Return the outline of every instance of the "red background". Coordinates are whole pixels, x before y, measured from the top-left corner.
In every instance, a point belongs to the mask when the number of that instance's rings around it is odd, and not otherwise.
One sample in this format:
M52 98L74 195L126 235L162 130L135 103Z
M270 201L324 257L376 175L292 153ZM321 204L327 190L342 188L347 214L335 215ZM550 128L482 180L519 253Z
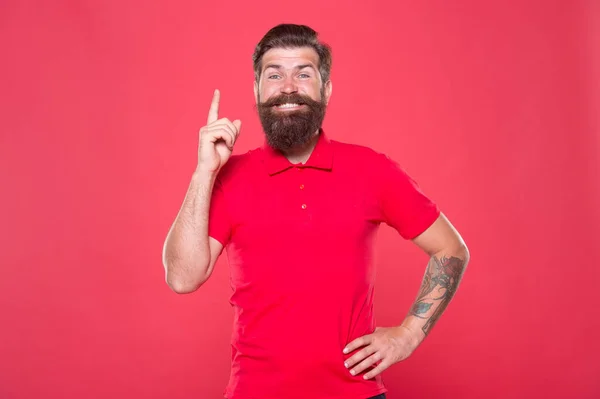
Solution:
M182 201L196 161L197 131L204 124L213 89L222 90L221 116L244 121L236 154L263 143L253 98L251 55L255 44L269 28L281 22L305 23L317 29L334 50L333 94L325 125L332 138L371 146L397 159L440 206L464 236L473 257L455 300L429 337L411 358L384 372L391 398L590 398L600 394L598 327L598 239L600 231L599 136L600 7L597 1L377 1L346 3L320 2L102 2L97 1L23 2L5 0L0 7L1 61L0 212L0 398L220 398L228 376L231 322L227 262L222 257L210 281L193 295L177 296L165 285L161 254L164 237ZM427 258L387 226L380 231L376 302L379 326L399 324L416 296Z

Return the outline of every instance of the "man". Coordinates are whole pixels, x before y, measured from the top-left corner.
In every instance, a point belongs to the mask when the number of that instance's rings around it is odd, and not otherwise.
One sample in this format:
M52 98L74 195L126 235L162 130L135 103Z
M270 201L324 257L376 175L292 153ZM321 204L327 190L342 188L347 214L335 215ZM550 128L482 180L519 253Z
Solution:
M258 112L266 136L265 145L240 155L231 156L242 122L218 117L220 93L215 90L206 125L200 129L198 163L183 204L166 239L163 258L168 285L177 293L192 293L208 279L223 248L227 249L233 293L230 300L235 312L231 376L224 396L230 399L353 399L384 398L387 390L382 381L381 372L412 353L435 324L456 291L470 256L463 240L434 203L422 193L415 182L391 159L366 147L330 140L321 126L332 91L330 47L318 41L316 32L307 26L279 25L270 30L256 47L254 55L255 89ZM374 327L372 243L381 222L394 227L404 239L410 239L430 256L420 292L406 318L397 327Z

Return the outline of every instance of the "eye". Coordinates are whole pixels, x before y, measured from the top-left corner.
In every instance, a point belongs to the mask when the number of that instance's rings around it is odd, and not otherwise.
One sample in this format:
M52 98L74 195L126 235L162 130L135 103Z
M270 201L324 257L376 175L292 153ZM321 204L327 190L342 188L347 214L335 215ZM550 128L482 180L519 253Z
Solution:
M270 75L266 78L269 79L274 80L280 78L280 76L278 75Z
M310 75L305 73L303 73L298 76L303 79L308 78L310 78Z

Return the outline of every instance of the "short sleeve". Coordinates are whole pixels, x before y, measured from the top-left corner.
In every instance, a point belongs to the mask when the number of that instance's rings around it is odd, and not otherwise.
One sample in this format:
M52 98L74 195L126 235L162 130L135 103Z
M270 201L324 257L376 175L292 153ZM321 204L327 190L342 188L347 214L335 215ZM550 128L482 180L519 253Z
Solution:
M231 229L230 219L228 213L224 190L222 182L217 178L213 187L209 211L209 224L208 232L209 236L217 240L224 246L228 243L230 237Z
M404 239L412 239L424 232L440 216L440 211L436 203L426 196L417 183L398 163L384 154L379 154L380 160L380 169L375 171L377 186L379 210L382 221L397 230Z

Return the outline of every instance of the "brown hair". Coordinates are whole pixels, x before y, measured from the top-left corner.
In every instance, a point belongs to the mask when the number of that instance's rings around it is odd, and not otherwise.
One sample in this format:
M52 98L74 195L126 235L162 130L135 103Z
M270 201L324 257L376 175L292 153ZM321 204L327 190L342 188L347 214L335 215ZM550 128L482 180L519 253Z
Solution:
M269 50L275 48L287 48L310 47L314 49L319 57L319 70L323 84L329 81L332 61L330 46L319 41L317 32L308 26L292 24L280 24L269 30L257 45L252 56L256 82L259 81L262 65L261 63L263 55Z

